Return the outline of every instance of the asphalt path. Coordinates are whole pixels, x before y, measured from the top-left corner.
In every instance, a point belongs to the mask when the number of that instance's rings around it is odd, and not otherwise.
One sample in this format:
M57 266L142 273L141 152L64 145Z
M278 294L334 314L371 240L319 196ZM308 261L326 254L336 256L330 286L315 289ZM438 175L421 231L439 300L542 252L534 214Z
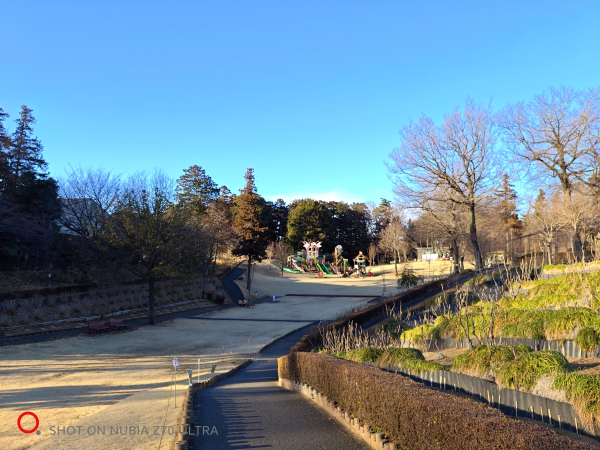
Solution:
M239 265L235 267L224 276L220 280L223 287L227 291L229 296L235 305L237 305L239 300L243 300L244 298L240 289L236 283L233 282L245 273L245 269Z
M268 449L303 450L310 449L347 450L368 448L365 444L358 442L336 421L299 393L288 391L278 386L277 357L289 354L289 350L309 329L305 328L281 340L262 353L250 366L224 381L210 388L199 391L195 394L191 425L192 432L199 431L197 436L190 436L189 448L194 450L205 449Z

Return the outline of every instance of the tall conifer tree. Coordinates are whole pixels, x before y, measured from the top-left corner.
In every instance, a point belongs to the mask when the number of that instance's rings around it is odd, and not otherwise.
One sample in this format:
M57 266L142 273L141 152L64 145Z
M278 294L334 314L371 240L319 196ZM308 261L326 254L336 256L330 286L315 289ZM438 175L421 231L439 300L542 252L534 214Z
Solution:
M233 226L235 230L241 238L239 245L234 249L233 254L248 257L247 282L247 287L249 295L251 291L251 268L253 261L260 261L265 254L267 242L266 241L266 235L267 227L262 223L261 198L257 193L254 176L253 169L249 168L245 174L246 184L235 200Z

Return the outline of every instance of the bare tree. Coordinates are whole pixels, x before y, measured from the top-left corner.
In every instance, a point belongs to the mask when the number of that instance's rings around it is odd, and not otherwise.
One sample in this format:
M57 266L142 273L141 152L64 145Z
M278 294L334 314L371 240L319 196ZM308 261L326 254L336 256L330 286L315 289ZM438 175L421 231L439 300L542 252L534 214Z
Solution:
M534 204L532 209L526 217L525 222L527 228L537 234L543 244L545 258L548 262L548 264L552 264L553 247L558 230L564 225L564 217L560 212L560 201L558 193L554 193L549 200L543 190L541 190Z
M396 195L410 207L418 207L424 203L441 204L452 202L464 205L469 215L469 235L475 259L476 268L480 269L483 264L477 235L476 218L476 205L492 190L496 167L494 155L497 133L497 128L493 118L491 106L478 105L471 99L467 99L464 111L454 110L451 114L445 115L443 124L437 125L425 115L415 123L411 123L400 130L401 146L393 150L390 155L392 162L387 166L394 178Z
M585 260L585 245L581 247L581 254L577 253L579 249L576 243L575 235L579 237L584 245L586 241L589 233L592 228L594 219L598 216L598 205L590 194L581 190L573 191L570 196L563 192L558 193L557 209L562 219L563 225L571 231L571 246L574 259L577 261L581 259Z
M449 242L452 249L454 264L454 273L458 273L460 269L459 264L460 259L459 242L463 237L468 226L465 222L465 206L455 201L437 202L425 201L421 204L421 208L426 214L422 217L428 224L432 228L444 236Z
M368 248L368 251L367 251L370 262L370 266L373 266L373 263L377 255L377 245L371 243Z
M599 172L600 168L600 133L600 88L577 90L570 87L561 87L557 89L551 87L528 103L522 102L507 106L501 115L501 125L505 133L506 140L517 157L530 164L536 175L542 174L558 181L564 193L570 198L577 187L577 182L598 188L600 184ZM574 254L579 258L581 246L579 224L575 224Z
M63 228L80 236L95 238L102 232L102 228L105 221L105 214L109 214L115 205L120 191L121 183L119 176L114 174L110 171L101 168L95 169L69 166L64 177L59 180L60 190L59 194L61 198L63 212L58 224Z
M392 220L382 231L380 234L379 247L386 253L394 256L395 270L396 276L399 276L398 271L398 261L400 258L400 254L404 254L406 261L407 243L408 237L407 239L406 229L400 217L396 216Z

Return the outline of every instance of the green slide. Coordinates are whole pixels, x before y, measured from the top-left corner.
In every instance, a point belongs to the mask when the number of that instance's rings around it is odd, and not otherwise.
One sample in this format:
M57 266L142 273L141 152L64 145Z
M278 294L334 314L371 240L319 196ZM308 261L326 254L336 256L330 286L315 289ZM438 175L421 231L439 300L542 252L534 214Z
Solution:
M317 267L323 272L326 274L331 274L331 273L325 265L321 263L317 263Z

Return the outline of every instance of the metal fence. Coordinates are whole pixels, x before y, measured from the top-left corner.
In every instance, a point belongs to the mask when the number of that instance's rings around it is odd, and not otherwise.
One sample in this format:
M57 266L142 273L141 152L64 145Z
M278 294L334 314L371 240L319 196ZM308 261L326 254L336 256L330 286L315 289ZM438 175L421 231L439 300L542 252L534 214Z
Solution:
M583 351L574 341L526 339L527 338L498 338L495 342L496 345L515 345L524 344L536 351L545 350L554 350L562 354L566 357L573 357L577 358L586 357L600 357L600 346L596 346L595 350L588 352ZM403 346L414 348L418 348L424 351L441 351L445 349L462 348L469 348L469 341L466 337L461 339L448 339L424 340L417 344L406 342ZM476 338L471 339L473 345L483 344L487 345L487 339L480 340Z
M446 390L459 394L467 394L496 408L508 416L526 418L540 421L575 433L584 434L572 405L524 392L508 389L503 389L494 383L478 378L458 373L445 371L427 372L416 372L397 366L390 365L381 369L406 376L429 387ZM374 366L373 362L364 364Z

